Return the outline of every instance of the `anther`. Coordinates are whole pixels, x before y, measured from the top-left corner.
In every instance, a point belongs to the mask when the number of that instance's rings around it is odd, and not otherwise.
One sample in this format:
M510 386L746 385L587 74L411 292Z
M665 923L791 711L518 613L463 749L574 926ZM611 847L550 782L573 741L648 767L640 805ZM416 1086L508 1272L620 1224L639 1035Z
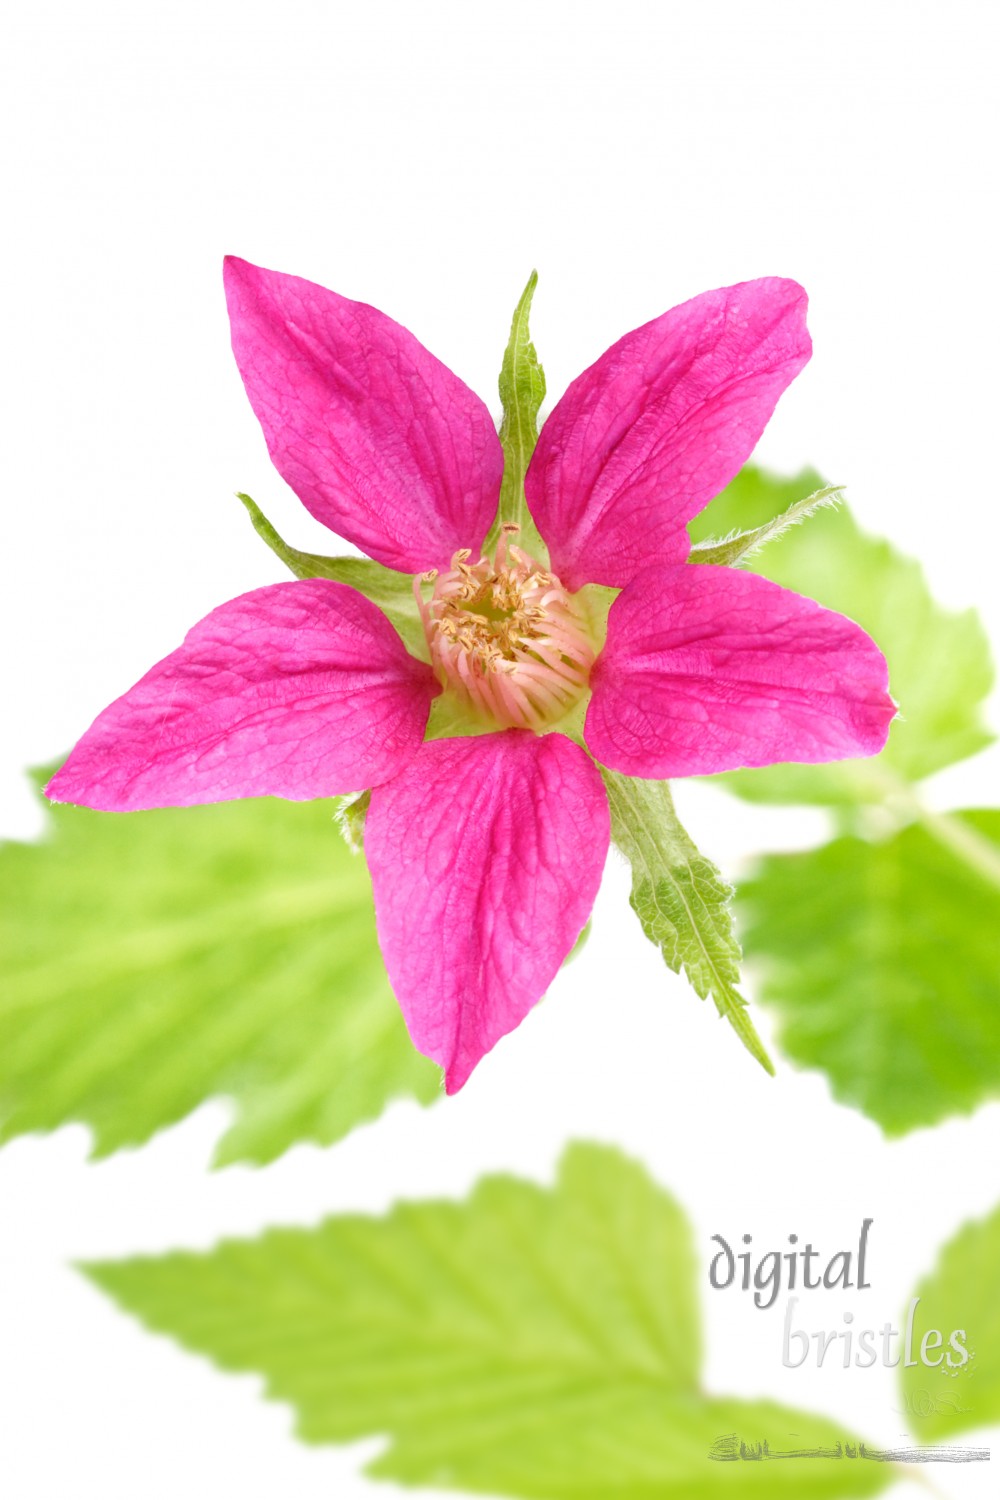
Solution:
M425 603L417 581L415 591L436 674L473 716L501 727L521 727L540 731L558 720L583 695L594 656L593 645L574 599L554 575L510 541L519 528L509 522L503 526L495 558L472 562L469 548L455 551L450 571L424 579L435 584L431 599Z

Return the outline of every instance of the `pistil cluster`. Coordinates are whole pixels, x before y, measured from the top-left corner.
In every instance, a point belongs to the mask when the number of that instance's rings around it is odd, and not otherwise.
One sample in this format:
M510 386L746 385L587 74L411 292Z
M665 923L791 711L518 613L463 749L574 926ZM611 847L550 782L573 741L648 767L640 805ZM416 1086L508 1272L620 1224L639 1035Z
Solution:
M439 679L476 718L503 728L516 727L540 731L554 724L584 695L595 652L578 606L558 578L513 542L517 527L507 526L492 561L484 556L474 563L467 548L454 553L449 571L425 574L414 583L434 668ZM434 585L430 601L424 601L422 587L426 582Z

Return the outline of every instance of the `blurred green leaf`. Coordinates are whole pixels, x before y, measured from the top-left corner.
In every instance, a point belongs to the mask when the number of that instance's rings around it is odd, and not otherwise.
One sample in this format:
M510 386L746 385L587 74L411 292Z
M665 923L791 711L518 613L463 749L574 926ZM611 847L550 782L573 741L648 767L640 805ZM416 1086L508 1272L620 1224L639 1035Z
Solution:
M119 815L53 806L48 832L38 844L3 843L0 855L0 1140L77 1121L91 1126L97 1156L143 1141L215 1096L229 1096L236 1104L236 1121L220 1143L218 1161L268 1162L301 1139L331 1144L401 1095L431 1102L439 1088L439 1071L414 1051L387 982L376 941L367 866L346 848L334 825L332 804L261 800Z
M929 1443L950 1438L964 1431L1000 1424L1000 1206L986 1219L968 1224L942 1249L935 1270L917 1286L913 1295L918 1299L912 1356L918 1363L909 1367L901 1362L899 1376L911 1430ZM929 1329L942 1334L942 1348L928 1350L930 1359L941 1357L941 1365L928 1369L919 1356L922 1337ZM951 1333L961 1330L970 1358L963 1366L959 1352L950 1345Z
M524 491L524 477L538 437L538 416L546 391L544 372L530 337L529 322L532 301L537 282L537 272L533 271L515 309L508 342L502 361L499 384L502 413L499 435L504 455L504 466L497 518L484 548L488 553L497 544L502 525L513 524L519 528L518 544L543 561L547 561L547 553L527 506Z
M898 778L913 782L980 750L994 738L982 720L982 704L992 686L993 673L987 639L975 611L950 612L935 604L919 564L896 551L890 543L862 532L846 508L824 509L769 543L749 564L753 570L856 620L874 637L889 661L891 688L902 714L893 725L888 746L879 757L820 766L781 766L727 773L724 783L745 798L758 801L840 803L883 799ZM821 485L820 476L810 469L787 481L749 465L691 526L695 541L761 525Z
M668 967L677 974L683 971L700 999L711 995L721 1015L727 1019L752 1055L773 1075L774 1068L747 1012L746 1001L738 991L741 951L733 929L732 891L713 864L700 853L678 820L668 783L629 777L601 768L611 811L613 840L633 868L630 902L648 938L659 948Z
M1000 810L927 817L927 827L914 823L879 844L847 836L812 852L764 857L754 877L741 884L736 902L746 954L761 971L760 998L779 1011L781 1048L795 1061L828 1074L836 1098L862 1109L892 1136L967 1111L1000 1094Z
M412 654L422 660L428 660L427 644L414 593L412 577L388 568L368 558L334 558L300 551L285 542L250 496L238 492L237 497L246 509L256 532L298 579L323 578L352 587L378 606L391 622Z
M143 1322L229 1370L261 1372L269 1396L295 1406L300 1437L310 1442L344 1442L374 1434L387 1435L389 1445L368 1472L405 1483L548 1500L645 1500L667 1494L702 1500L728 1495L833 1497L874 1493L897 1477L888 1464L783 1461L775 1464L712 1461L710 1448L729 1433L779 1449L832 1444L844 1435L827 1421L778 1405L707 1396L698 1386L701 1348L693 1239L682 1209L639 1168L614 1150L578 1144L568 1149L553 1190L504 1176L484 1179L465 1203L408 1203L381 1219L344 1215L312 1229L271 1230L256 1241L226 1242L206 1254L181 1253L84 1267L98 1285Z

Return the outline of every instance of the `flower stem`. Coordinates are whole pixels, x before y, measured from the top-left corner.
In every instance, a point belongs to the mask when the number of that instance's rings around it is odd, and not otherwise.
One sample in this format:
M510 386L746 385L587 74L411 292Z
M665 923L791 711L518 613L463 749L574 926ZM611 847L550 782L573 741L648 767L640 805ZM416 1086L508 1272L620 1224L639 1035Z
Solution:
M951 814L939 814L922 808L920 823L936 840L955 854L985 879L1000 890L1000 854L992 844L977 831Z
M909 784L892 772L879 767L879 784L884 793L885 803L889 810L895 813L900 824L917 823L942 846L989 883L1000 889L1000 853L992 842L954 813L941 813L928 808Z

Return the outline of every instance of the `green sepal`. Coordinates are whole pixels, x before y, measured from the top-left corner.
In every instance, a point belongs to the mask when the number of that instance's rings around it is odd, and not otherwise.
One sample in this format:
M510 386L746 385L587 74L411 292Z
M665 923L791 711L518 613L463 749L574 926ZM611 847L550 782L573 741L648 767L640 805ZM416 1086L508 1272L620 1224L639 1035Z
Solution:
M358 794L342 796L335 799L334 820L350 850L355 854L363 852L365 823L371 800L372 790L368 789Z
M591 935L593 924L592 916L584 926L572 948L563 961L563 967L567 966L576 959L585 947Z
M517 544L544 565L548 566L548 553L527 507L524 490L524 478L538 438L538 416L546 391L544 372L530 338L529 319L533 295L537 282L537 272L533 271L514 312L509 339L502 362L499 383L502 412L499 435L504 457L504 465L497 516L483 549L489 555L498 543L503 525L518 527Z
M246 494L238 492L237 497L247 510L255 530L273 552L298 579L321 578L344 584L360 592L384 613L397 631L412 655L426 662L429 658L425 635L413 589L413 578L365 558L333 558L301 551L286 543L253 500Z
M775 1069L748 1014L747 1002L739 992L741 950L734 931L731 903L733 892L710 861L700 853L678 819L668 783L626 776L601 768L611 811L612 838L632 867L631 904L648 938L659 948L667 966L675 973L683 971L700 999L712 997L721 1016L725 1017L750 1053L770 1075Z
M687 561L692 563L733 566L746 562L763 547L825 506L836 506L843 500L842 486L825 486L796 501L768 521L749 530L737 531L722 539L707 539L693 545Z

